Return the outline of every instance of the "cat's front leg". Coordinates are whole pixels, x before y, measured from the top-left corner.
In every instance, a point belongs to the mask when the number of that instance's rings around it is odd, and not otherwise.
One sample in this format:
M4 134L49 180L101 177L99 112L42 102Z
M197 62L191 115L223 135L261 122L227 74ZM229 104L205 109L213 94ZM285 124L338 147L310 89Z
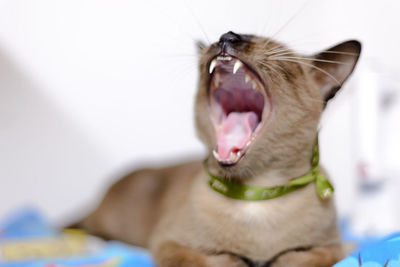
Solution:
M238 257L230 254L213 254L213 255L201 253L190 249L180 245L174 242L165 242L153 251L153 256L158 267L164 267L222 267L226 266L233 267L247 267L247 264Z
M278 257L270 266L273 267L330 267L332 266L343 258L343 251L341 245L332 245L328 246L314 247L308 250L290 251L285 253Z

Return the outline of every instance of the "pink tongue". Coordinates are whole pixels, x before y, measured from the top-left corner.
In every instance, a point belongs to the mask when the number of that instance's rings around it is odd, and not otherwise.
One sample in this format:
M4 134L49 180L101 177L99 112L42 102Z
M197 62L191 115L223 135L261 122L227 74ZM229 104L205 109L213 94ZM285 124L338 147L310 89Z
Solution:
M257 115L253 112L230 112L228 117L224 119L220 127L218 134L217 147L219 156L223 159L227 159L231 151L234 152L243 148L250 139L252 134L258 123Z

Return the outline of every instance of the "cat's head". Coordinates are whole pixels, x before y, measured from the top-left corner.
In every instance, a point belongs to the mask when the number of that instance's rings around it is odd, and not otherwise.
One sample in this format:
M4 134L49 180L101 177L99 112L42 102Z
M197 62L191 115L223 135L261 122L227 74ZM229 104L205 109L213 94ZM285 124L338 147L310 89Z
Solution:
M271 39L252 35L238 34L229 32L222 35L219 41L207 47L202 46L199 67L200 75L195 110L198 135L208 148L210 155L207 163L227 176L248 176L259 172L266 168L286 168L298 165L310 160L312 147L316 137L320 116L328 100L332 98L352 72L357 62L361 49L361 44L357 41L348 41L311 56L304 56L296 53L283 44Z

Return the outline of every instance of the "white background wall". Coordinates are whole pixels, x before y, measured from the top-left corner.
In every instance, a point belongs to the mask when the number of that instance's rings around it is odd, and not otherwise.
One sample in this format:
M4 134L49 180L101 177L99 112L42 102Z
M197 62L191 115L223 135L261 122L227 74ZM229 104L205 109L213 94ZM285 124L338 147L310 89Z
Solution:
M194 40L216 41L222 33L229 30L273 36L289 19L289 24L274 37L300 51L311 52L326 48L345 39L357 39L363 42L363 55L359 69L369 68L371 62L386 74L386 69L395 77L400 70L399 35L400 22L399 18L400 2L392 0L341 0L307 1L258 1L186 1L182 0L156 1L112 1L0 0L0 218L17 207L27 204L37 205L54 221L61 222L69 220L98 200L101 191L120 174L143 163L160 163L175 161L188 155L203 155L202 147L195 137L192 109L197 77ZM328 108L323 120L321 133L322 160L332 174L337 190L337 198L341 214L351 213L354 196L354 176L352 107L357 80L356 75Z

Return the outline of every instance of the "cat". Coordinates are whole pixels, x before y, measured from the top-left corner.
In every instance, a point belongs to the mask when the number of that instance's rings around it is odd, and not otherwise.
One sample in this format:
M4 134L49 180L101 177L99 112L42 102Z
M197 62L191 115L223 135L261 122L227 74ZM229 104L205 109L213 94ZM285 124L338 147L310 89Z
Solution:
M317 138L319 121L324 108L352 72L358 60L361 50L361 44L353 39L311 56L303 56L296 53L280 42L259 36L227 32L216 42L208 46L200 45L199 71L200 75L195 107L195 119L198 136L205 145L209 154L205 162L189 162L157 169L140 169L126 176L111 187L98 207L74 226L106 238L119 240L151 249L156 265L162 267L197 266L202 267L211 266L331 266L342 258L342 249L334 202L331 197L333 190L323 169L319 167ZM256 196L259 188L265 191Z

